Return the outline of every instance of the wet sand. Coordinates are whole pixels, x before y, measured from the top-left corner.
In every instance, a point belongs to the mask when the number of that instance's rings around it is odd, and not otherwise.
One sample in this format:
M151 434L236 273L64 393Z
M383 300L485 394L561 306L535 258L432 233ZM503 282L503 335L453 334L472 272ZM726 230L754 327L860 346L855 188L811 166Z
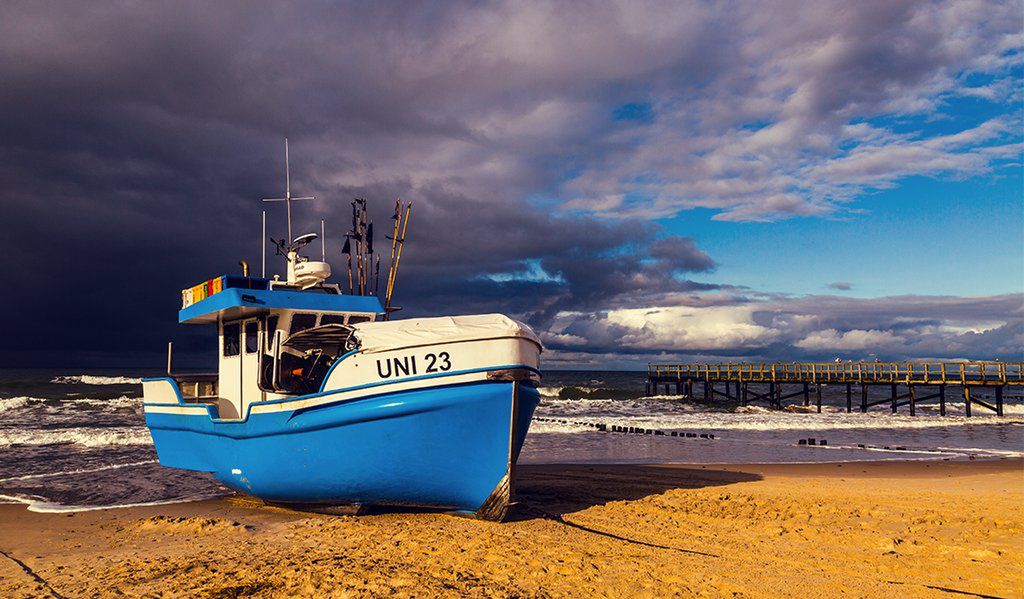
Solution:
M183 504L64 514L35 514L18 505L0 505L0 597L184 596L501 596L841 596L981 596L1024 597L1024 460L960 462L907 462L718 466L521 466L518 507L512 522L497 524L433 513L378 513L360 516L334 516L288 511L242 497Z

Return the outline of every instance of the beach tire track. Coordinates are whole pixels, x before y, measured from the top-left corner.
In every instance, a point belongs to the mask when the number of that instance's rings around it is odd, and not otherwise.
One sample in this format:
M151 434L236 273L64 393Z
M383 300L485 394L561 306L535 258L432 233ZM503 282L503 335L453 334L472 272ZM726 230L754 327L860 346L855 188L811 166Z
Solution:
M25 563L4 550L0 549L0 554L16 564L28 575L36 582L41 585L54 597L58 599L67 599L59 593L43 578Z

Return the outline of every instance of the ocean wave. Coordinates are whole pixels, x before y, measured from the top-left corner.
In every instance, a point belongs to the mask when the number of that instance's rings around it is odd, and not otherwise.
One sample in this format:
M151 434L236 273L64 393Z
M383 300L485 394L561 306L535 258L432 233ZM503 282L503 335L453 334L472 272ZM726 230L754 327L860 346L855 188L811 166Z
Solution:
M100 505L71 505L51 502L39 496L19 495L0 495L0 503L26 504L28 511L40 513L70 513L111 509L158 506L207 500L227 496L227 492L219 493L200 493L177 498L172 498L145 502L127 503L116 503Z
M106 408L118 409L127 407L141 409L143 397L122 395L120 397L108 399L84 398L77 398L70 401L70 403L77 404L84 404Z
M973 425L1024 425L1024 407L1019 404L1006 404L1002 418L976 405L973 417L967 418L961 405L947 404L947 416L939 415L938 405L918 405L916 416L910 416L906 406L901 407L900 413L894 415L878 408L867 413L846 413L844 408L824 405L820 414L813 408L798 407L781 411L760 406L741 406L732 411L691 403L642 400L561 400L553 399L542 403L537 412L538 417L556 419L579 420L602 424L671 430L685 429L755 431L862 429L906 429L945 428Z
M562 387L539 387L540 396L546 401L550 399L565 400L580 400L613 399L623 400L628 399L635 399L638 395L637 391L630 389L624 389L581 386L566 386Z
M906 456L911 455L941 457L960 459L1011 459L1024 457L1024 451L969 447L947 447L943 446L930 448L898 445L881 446L877 445L865 445L834 444L830 445L809 445L805 447L809 450L826 451L849 451L868 452Z
M137 384L141 383L141 379L136 377L116 376L83 375L79 375L59 376L52 378L50 382L56 384L77 384L100 385Z
M5 483L17 481L32 480L36 479L78 475L125 468L159 463L159 460L146 460L121 464L115 464L91 468L25 475L0 479L0 483Z
M596 429L591 426L568 423L563 423L539 420L535 420L530 424L529 433L534 434L559 433L566 434L591 432Z
M38 398L24 397L13 397L9 398L0 398L0 413L23 407L34 401L39 401Z
M0 413L9 412L21 409L28 409L49 414L62 414L73 415L75 408L87 406L113 412L129 408L141 413L142 409L142 397L123 395L119 397L102 399L100 398L86 397L76 394L76 396L49 399L36 397L22 396L7 398L0 398Z
M147 445L152 443L151 437L146 427L117 427L115 428L84 428L0 430L0 447L8 447L14 445L35 445L74 444L86 447L121 446L134 445Z
M538 390L542 398L550 398L559 399L563 394L568 392L570 393L577 392L585 394L591 393L598 390L597 388L576 386L561 386L557 387L540 387ZM575 400L580 398L573 397L569 398L561 398Z

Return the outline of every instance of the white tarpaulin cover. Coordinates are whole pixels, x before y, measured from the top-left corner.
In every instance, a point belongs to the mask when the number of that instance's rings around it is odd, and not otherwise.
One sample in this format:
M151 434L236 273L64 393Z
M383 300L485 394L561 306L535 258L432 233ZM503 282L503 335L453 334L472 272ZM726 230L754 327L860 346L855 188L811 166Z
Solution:
M500 314L484 314L480 315L452 316L388 321L368 322L353 325L354 335L359 342L361 350L368 353L439 343L466 341L513 337L525 338L541 346L540 340L529 326Z

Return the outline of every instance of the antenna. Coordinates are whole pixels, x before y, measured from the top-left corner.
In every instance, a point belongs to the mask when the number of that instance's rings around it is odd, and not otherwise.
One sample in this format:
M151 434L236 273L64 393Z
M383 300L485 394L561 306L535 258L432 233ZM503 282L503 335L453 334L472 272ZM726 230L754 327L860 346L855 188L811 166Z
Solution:
M325 226L324 221L325 220L321 219L321 230L322 252L322 261L326 262L326 247L325 234L324 236L325 230Z
M263 210L262 213L262 255L261 253L262 263L261 278L266 278L266 241L267 237L266 232L266 210Z
M285 137L286 182L286 193L284 198L279 198L263 199L264 202L286 202L287 212L288 239L289 243L293 240L291 209L291 201L306 200L313 200L316 196L296 197L291 197L290 190L290 165L288 139Z

